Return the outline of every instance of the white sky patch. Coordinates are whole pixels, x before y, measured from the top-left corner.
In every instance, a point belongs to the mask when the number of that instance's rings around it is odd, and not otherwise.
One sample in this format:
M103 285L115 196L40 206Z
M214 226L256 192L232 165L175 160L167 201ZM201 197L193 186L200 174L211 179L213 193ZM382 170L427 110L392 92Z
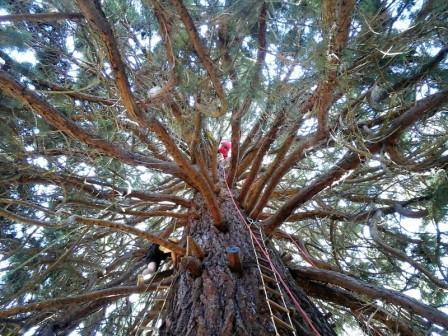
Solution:
M135 224L135 228L139 229L144 231L147 230L148 226L146 223L142 222L140 224L139 222L136 226Z
M151 51L154 51L156 45L162 41L162 40L159 34L155 34L151 36L150 43L151 47Z
M135 303L139 301L140 299L140 294L132 294L129 296L129 300L131 303Z
M41 168L45 168L44 169L48 167L48 161L43 157L39 157L31 160L31 164L32 164Z
M226 81L224 82L224 86L228 91L229 89L229 91L233 89L233 85L231 81Z
M206 25L201 25L198 30L199 30L200 35L204 37L206 37L206 35L208 31L208 26Z
M407 8L401 15L401 17L397 19L394 23L392 27L398 31L401 32L405 31L410 28L412 27L410 26L412 22L409 16L411 13ZM417 0L413 6L411 7L412 13L418 12L421 8L423 4L423 0ZM401 5L401 2L397 2L395 6L392 7L392 15L397 15L398 6Z
M70 64L70 67L67 73L70 77L75 78L78 76L79 71L79 67L75 64L71 63L73 64Z
M301 78L304 74L303 68L299 65L295 65L293 70L290 75L289 80L297 80ZM283 76L282 80L283 80L285 76Z
M419 230L419 229L422 224L422 220L420 219L404 217L405 216L400 216L400 224L404 227L405 227L407 231L411 231L415 232ZM436 230L430 230L430 226L429 225L426 229L426 232L431 233L436 233Z
M148 171L149 172L146 172L140 175L141 180L144 182L149 182L151 181L153 177L153 173L152 173Z
M302 135L303 136L307 136L313 129L317 128L317 120L315 117L311 117L307 119L303 122L297 133L298 136Z
M416 88L416 99L418 100L428 96L437 92L437 90L433 88L431 88L426 84L424 84Z
M275 62L276 58L273 54L269 53L266 56L266 67L268 74L270 77L274 77L277 72L278 67L277 66Z
M80 163L77 167L75 172L80 175L88 177L86 176L94 177L96 174L95 168L84 163Z
M367 164L368 164L369 167L374 168L381 166L381 162L377 160L373 159L369 160Z
M62 156L57 159L58 163L64 166L65 166L67 161L67 157L66 156Z
M128 42L130 46L134 49L136 48L136 44L132 38L128 38Z
M37 326L35 327L34 327L29 330L25 333L24 332L23 336L33 336L35 332L36 331L37 331L38 326Z
M5 49L6 53L16 61L20 63L31 63L33 66L37 64L37 59L34 50L19 51L17 50L9 49Z
M73 35L69 35L66 39L65 44L68 52L71 53L75 51L75 44Z
M110 63L106 62L104 62L103 65L104 70L106 74L110 76L112 73L112 69Z

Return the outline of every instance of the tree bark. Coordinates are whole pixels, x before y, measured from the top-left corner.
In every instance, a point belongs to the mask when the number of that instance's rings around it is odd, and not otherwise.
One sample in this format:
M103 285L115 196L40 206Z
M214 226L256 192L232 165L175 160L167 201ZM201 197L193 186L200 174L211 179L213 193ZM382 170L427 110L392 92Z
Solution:
M199 193L194 200L198 205L198 218L189 220L186 234L192 237L205 254L202 264L202 272L193 274L181 266L167 301L168 305L162 316L160 335L258 335L274 335L274 329L262 287L261 280L251 243L249 231L239 215L232 200L229 196L221 175L220 183L221 191L218 200L223 216L230 229L225 233L217 230L202 198ZM300 305L321 335L335 335L326 320L315 306L295 284L276 252L271 249L270 254L276 267L283 275ZM286 303L291 312L291 316L297 335L314 335L295 308L292 302L285 294ZM226 250L230 246L238 246L243 273L233 272L229 266ZM279 329L280 335L293 335L285 330Z

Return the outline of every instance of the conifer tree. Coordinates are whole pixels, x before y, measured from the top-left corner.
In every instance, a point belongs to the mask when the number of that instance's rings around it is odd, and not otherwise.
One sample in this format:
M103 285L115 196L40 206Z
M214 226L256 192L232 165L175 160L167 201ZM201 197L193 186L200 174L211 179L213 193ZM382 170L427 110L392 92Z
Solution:
M342 335L352 333L371 335L443 335L447 327L448 253L448 135L448 3L443 0L304 0L274 1L252 0L31 0L9 1L0 1L0 335ZM148 264L148 249L155 244L172 255L153 276L141 276Z

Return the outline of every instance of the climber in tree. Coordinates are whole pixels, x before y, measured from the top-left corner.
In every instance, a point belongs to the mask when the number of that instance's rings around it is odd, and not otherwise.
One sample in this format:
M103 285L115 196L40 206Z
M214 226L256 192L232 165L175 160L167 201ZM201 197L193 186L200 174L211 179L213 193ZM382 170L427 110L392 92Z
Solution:
M229 152L231 149L231 142L226 140L225 140L221 142L219 147L218 149L218 153L222 154L223 158L226 159L227 159Z
M157 244L151 244L149 248L144 257L145 259L148 263L146 268L145 269L142 274L143 276L156 272L160 265L162 261L166 260L170 255L170 252L166 253L163 248L162 248Z

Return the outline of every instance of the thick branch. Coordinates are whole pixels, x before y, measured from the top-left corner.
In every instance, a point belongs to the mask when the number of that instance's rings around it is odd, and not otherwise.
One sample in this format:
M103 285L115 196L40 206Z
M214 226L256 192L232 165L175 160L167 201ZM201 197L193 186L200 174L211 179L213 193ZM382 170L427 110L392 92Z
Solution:
M101 39L106 48L113 72L115 76L115 81L124 104L130 117L141 125L153 131L165 145L168 151L173 157L180 168L189 177L189 181L202 192L205 198L209 198L203 187L205 183L204 179L190 166L161 124L154 117L150 122L146 117L142 110L137 106L130 87L123 62L110 25L105 16L98 2L86 0L78 0L77 2L79 7ZM221 224L221 219L217 224Z
M156 290L158 287L158 283L147 285L141 287L135 286L119 287L100 290L93 292L70 297L62 297L16 307L0 311L0 317L4 318L10 316L29 312L59 309L63 308L67 309L67 305L81 304L86 302L90 302L111 296L117 299L121 297L136 293L143 293ZM171 279L166 279L161 282L167 284L171 284Z
M430 306L424 304L399 292L387 289L372 286L364 283L349 276L341 274L337 272L312 268L301 267L291 270L294 276L307 279L326 283L330 283L352 291L373 299L379 299L391 304L397 305L411 312L421 316L433 322L448 328L448 315Z
M128 225L105 220L75 216L68 219L71 220L75 223L91 226L96 226L105 227L113 230L118 232L122 232L129 233L151 242L157 244L170 250L181 256L185 254L185 249L184 249L173 243L171 241L165 240L157 236Z
M80 141L94 148L103 154L113 157L125 163L132 165L142 165L148 168L159 170L178 176L183 176L175 165L162 161L145 157L131 153L101 138L97 135L89 132L79 127L75 123L61 115L60 113L34 92L28 89L15 80L8 74L4 71L0 70L0 88L12 97L17 99L30 107L34 111L45 119L49 124L62 131L72 138Z
M296 235L292 235L282 231L276 230L273 237L289 241L290 241L297 247L298 251L302 258L312 266L323 269L334 270L336 271L338 269L336 267L328 263L322 261L312 256L309 252L304 243L300 237Z
M1 15L0 18L0 22L6 22L4 21L15 22L25 21L30 22L47 22L67 20L78 20L83 18L83 15L80 13L59 13L56 12L52 13L34 13L36 14L28 13L21 14Z
M290 129L286 138L279 149L274 159L265 172L260 178L259 177L251 188L251 189L248 201L247 211L249 212L251 217L255 217L256 212L252 214L252 211L261 194L262 191L266 183L272 176L278 167L279 163L283 161L288 151L295 140L297 131L302 123L300 122L295 122L293 126Z
M195 167L191 165L187 159L178 149L175 143L169 136L168 132L158 120L154 118L152 122L152 129L164 143L167 149L182 171L183 171L187 174L194 186L196 186L202 194L216 226L222 230L224 230L224 224L222 216L220 212L215 194L207 182L206 178L197 171Z
M112 70L115 76L115 82L119 91L124 105L131 118L139 122L141 125L146 126L147 123L144 115L137 105L133 96L128 80L123 62L111 28L98 2L89 0L76 0L77 3L82 13L89 22L92 28L94 29L101 39L106 49Z
M243 186L239 197L241 202L244 203L248 195L248 191L252 184L259 170L264 157L272 144L275 140L279 129L285 120L285 114L286 112L283 108L277 115L275 120L271 128L262 141L260 145L253 163L248 175Z
M417 328L413 328L409 321L394 317L393 315L377 305L362 300L353 295L351 292L339 288L333 287L312 281L298 281L298 285L305 291L307 295L348 308L356 315L362 314L368 318L372 318L382 323L388 327L390 331L397 332L402 336L422 336L423 332Z
M15 222L30 225L34 225L36 226L49 228L60 229L65 227L67 226L62 225L54 224L56 223L46 222L26 217L15 214L5 209L0 208L0 217L3 217Z
M306 150L312 147L324 139L317 135L315 135L303 140L284 160L277 168L272 174L271 177L268 181L264 192L256 204L250 216L256 218L257 218L269 200L272 193L284 175L290 170L294 163L298 161L304 157Z
M192 167L176 145L161 123L155 117L148 121L145 116L135 103L127 78L124 65L114 38L112 30L101 9L91 1L83 0L78 0L78 4L82 12L89 20L94 28L100 36L107 49L112 68L115 74L117 86L130 116L142 125L152 130L159 138L163 143L182 171L188 176L188 180L190 184L199 189L204 198L213 217L216 226L222 228L223 224L223 220L218 208L216 199L213 193L210 189L204 177Z
M205 67L217 94L221 101L220 110L216 113L211 115L214 117L219 117L223 115L227 112L227 103L224 91L219 78L216 70L212 61L208 55L200 39L199 35L192 19L189 14L187 9L181 0L171 0L171 2L175 8L179 15L186 29L187 34L192 45L199 59L203 65Z
M270 233L276 228L280 226L284 221L296 208L312 198L312 197L338 180L347 172L359 166L363 159L358 153L349 153L332 168L326 173L318 177L311 182L294 195L291 199L283 204L277 212L270 218L264 221L265 230ZM420 100L411 108L391 122L390 126L385 126L376 139L380 139L376 142L373 142L367 147L372 154L380 151L383 146L397 137L404 130L420 119L426 116L448 101L448 90L444 90Z

